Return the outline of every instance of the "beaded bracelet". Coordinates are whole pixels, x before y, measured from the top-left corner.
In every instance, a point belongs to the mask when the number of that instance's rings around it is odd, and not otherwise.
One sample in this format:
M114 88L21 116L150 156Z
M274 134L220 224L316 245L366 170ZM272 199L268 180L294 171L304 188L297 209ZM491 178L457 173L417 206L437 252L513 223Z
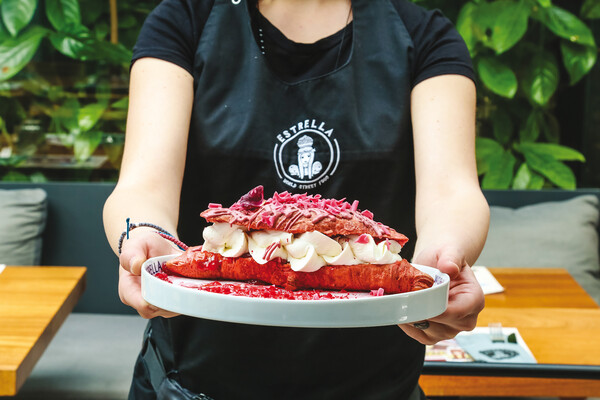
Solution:
M184 251L188 249L188 246L186 245L160 226L150 223L140 222L142 223L130 223L130 218L127 218L126 221L127 226L125 231L121 234L118 243L118 253L121 254L123 242L125 238L129 239L129 232L134 229L138 227L147 227L155 229L157 234L175 244L179 248Z

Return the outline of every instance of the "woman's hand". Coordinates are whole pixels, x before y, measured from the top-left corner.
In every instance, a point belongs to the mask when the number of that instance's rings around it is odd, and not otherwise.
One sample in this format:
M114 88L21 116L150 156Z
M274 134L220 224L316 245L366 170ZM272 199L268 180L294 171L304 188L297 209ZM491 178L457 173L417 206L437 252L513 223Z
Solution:
M120 258L118 291L121 300L124 304L134 308L143 318L150 319L159 316L169 318L179 314L160 309L150 304L142 297L141 290L141 266L147 259L158 256L177 253L177 250L167 241L151 230L144 228L138 228L130 232L130 238L124 241Z
M450 279L448 305L446 311L440 315L426 321L429 326L424 329L417 328L411 324L398 325L407 335L420 342L427 345L436 343L442 340L454 338L460 331L470 331L475 327L478 315L484 307L484 297L483 292L470 267L466 262L464 253L454 247L447 246L437 249L426 249L418 255L413 261L418 264L432 266L449 275Z

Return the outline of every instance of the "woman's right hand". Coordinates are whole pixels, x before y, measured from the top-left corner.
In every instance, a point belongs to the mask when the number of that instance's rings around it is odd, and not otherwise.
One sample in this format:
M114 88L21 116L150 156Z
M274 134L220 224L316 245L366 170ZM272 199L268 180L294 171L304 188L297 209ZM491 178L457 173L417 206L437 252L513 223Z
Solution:
M123 242L121 254L119 258L120 263L119 270L119 279L118 290L121 301L125 304L133 308L145 319L150 319L158 316L168 318L179 315L166 310L160 309L150 304L142 297L141 290L141 266L147 259L163 255L179 253L171 243L160 236L151 229L143 228L138 228L130 232L130 238Z

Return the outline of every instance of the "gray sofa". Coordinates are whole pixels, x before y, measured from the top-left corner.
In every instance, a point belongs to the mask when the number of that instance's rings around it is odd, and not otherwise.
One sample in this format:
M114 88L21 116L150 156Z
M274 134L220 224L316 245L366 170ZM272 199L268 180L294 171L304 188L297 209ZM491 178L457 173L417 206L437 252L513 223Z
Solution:
M74 311L63 325L15 399L126 399L134 361L141 344L141 339L146 321L120 302L117 293L117 258L107 244L104 234L101 215L104 202L115 186L111 183L46 183L40 184L0 183L0 191L30 188L42 188L47 194L45 205L48 214L39 220L42 227L41 265L87 266L87 289ZM535 192L513 191L486 191L485 195L492 207L492 224L487 245L477 264L491 266L554 266L567 268L596 300L600 302L600 287L598 259L598 205L600 201L600 189L571 191L552 190Z
M531 191L485 191L485 195L491 207L490 229L484 250L476 263L485 266L506 267L516 266L527 267L556 267L565 268L599 305L600 303L599 219L600 189L581 189L573 191L553 190Z

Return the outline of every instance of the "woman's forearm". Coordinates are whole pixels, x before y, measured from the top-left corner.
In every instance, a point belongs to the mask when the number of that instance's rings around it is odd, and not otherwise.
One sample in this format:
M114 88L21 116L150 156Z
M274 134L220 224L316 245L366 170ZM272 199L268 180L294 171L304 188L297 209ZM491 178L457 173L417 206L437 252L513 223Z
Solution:
M136 61L132 68L130 84L130 97L123 159L118 183L114 191L105 203L103 216L106 234L112 248L116 253L120 235L126 228L126 218L130 218L133 223L145 222L158 225L175 235L178 219L180 194L186 155L186 150L193 98L193 79L189 73L180 67L165 61L149 58L144 58Z
M489 208L487 202L477 186L469 189L455 190L448 193L440 193L434 198L418 201L416 220L417 230L417 241L415 251L415 258L417 258L422 250L431 246L449 246L463 250L467 264L473 265L482 250L487 234L489 222Z
M441 254L434 249L453 248L459 257L471 265L476 260L484 244L489 224L489 208L480 188L477 175L475 156L475 111L476 95L474 83L466 77L454 75L443 75L423 81L414 88L412 94L412 109L415 152L415 168L417 181L416 202L416 216L417 240L415 254L416 259L425 251L428 262L432 262L433 253Z

